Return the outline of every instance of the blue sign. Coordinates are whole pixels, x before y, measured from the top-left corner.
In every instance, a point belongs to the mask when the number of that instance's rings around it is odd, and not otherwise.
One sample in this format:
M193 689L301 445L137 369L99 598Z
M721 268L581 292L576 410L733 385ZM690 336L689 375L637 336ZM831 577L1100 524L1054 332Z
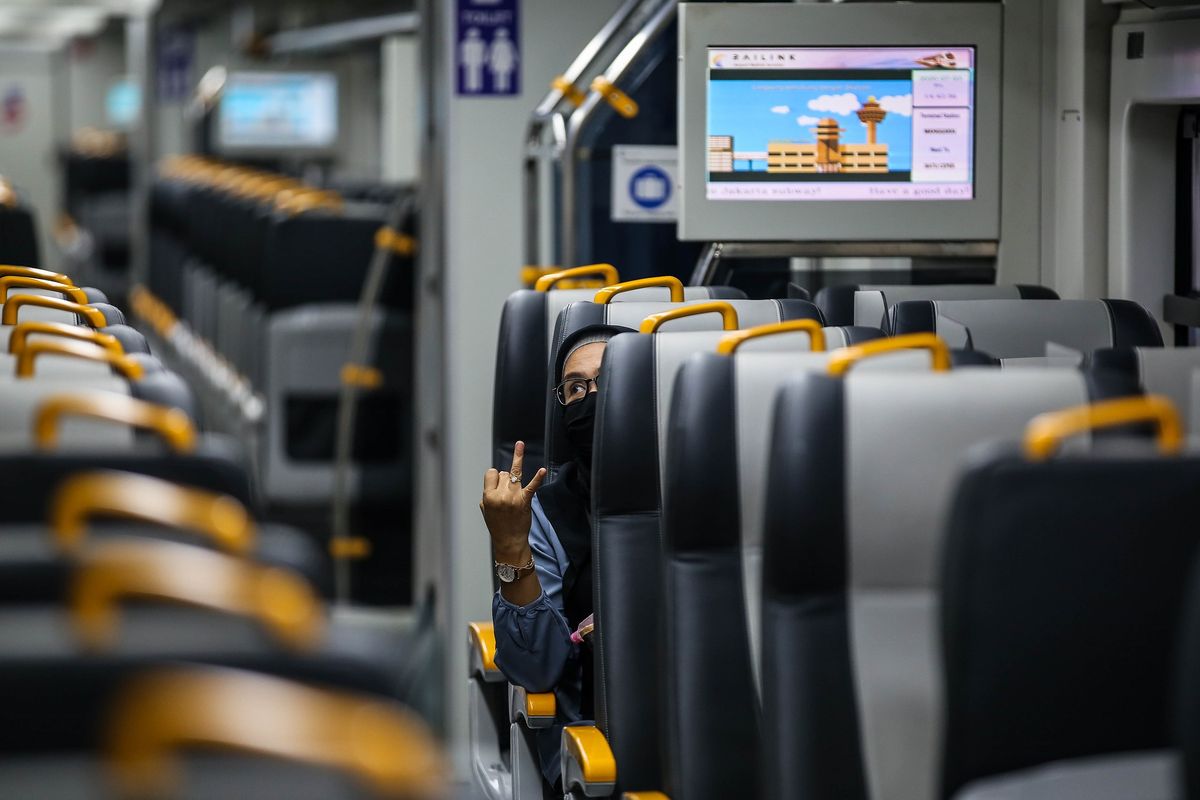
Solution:
M455 54L457 94L461 96L509 96L520 94L520 67L519 0L457 0L457 9Z
M190 28L182 26L168 26L159 32L157 44L157 60L156 71L158 82L158 96L162 102L181 102L187 99L192 89L191 75L195 52L195 32Z
M628 187L630 198L637 206L649 210L656 209L666 204L670 200L672 189L672 179L665 171L655 166L644 166L635 171L630 177Z

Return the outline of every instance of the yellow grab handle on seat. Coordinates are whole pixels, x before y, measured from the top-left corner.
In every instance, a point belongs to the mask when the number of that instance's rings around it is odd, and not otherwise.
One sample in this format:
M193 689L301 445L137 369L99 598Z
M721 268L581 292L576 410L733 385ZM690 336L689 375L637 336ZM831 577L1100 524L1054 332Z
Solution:
M186 487L148 476L110 471L77 473L60 483L50 502L50 530L61 550L70 551L76 549L85 534L87 522L92 516L114 516L174 528L194 531L216 543L221 549L238 554L250 552L256 537L256 525L247 510L233 497Z
M566 269L541 276L537 280L534 287L535 291L544 292L549 290L557 283L563 280L577 278L585 276L601 276L608 287L617 284L619 280L619 275L617 270L612 264L600 263Z
M107 729L107 759L122 795L163 797L178 796L176 752L185 748L213 748L323 766L355 776L373 796L427 800L444 797L450 773L432 733L421 719L397 704L368 696L322 689L254 672L228 669L187 666L156 669L132 680L118 693Z
M195 450L197 435L190 417L180 409L151 403L113 392L88 392L84 393L54 395L44 400L35 412L34 426L35 442L42 449L52 448L56 443L61 419L65 416L82 416L122 423L154 432L176 453L189 453Z
M94 343L67 339L30 341L17 355L15 375L21 378L31 377L34 373L35 358L44 354L55 354L105 363L120 373L125 379L133 381L141 380L144 376L144 369L140 363L123 354L116 354Z
M75 285L73 280L67 275L40 268L17 265L3 264L0 268L0 276L17 276L37 278L71 286Z
M240 615L257 620L284 644L300 649L315 645L322 633L324 618L321 604L304 578L290 571L176 542L118 540L99 543L82 557L71 586L71 605L76 631L89 647L109 646L116 628L116 604L123 598L153 598Z
M799 319L767 324L733 332L722 337L717 344L717 353L730 356L746 341L761 337L794 332L804 332L808 334L810 342L810 352L821 352L825 350L825 337L820 321L809 319Z
M0 276L0 301L7 301L9 291L18 288L35 289L55 292L72 301L85 306L88 302L87 294L81 289L75 286L41 278L15 275Z
M684 286L678 278L671 276L657 276L648 278L638 279L617 284L600 289L594 297L594 302L601 304L606 304L619 294L638 289L650 287L667 287L670 291L670 302L682 302L684 298Z
M933 371L945 371L950 369L951 364L949 348L941 338L931 333L914 333L874 340L833 351L828 362L827 370L830 375L839 376L843 375L855 364L864 359L907 349L925 349L931 352Z
M497 670L495 662L496 645L493 622L468 622L468 638L469 644L478 654L483 668L489 672Z
M739 322L736 310L730 303L722 301L712 301L682 306L648 316L641 322L640 333L655 333L662 325L670 320L709 313L719 313L722 317L724 330L737 330Z
M563 742L568 752L580 766L583 779L589 783L615 783L617 774L617 767L613 753L606 739L597 727L590 725L570 725L563 728Z
M1047 459L1055 452L1064 439L1091 430L1139 422L1155 422L1158 426L1158 448L1165 455L1177 454L1183 446L1182 428L1177 410L1167 397L1159 395L1122 398L1090 404L1086 404L1041 414L1030 421L1025 430L1023 448L1027 457L1035 461Z
M85 305L59 298L34 295L17 295L3 302L3 309L0 321L4 325L15 325L18 321L18 313L20 308L26 306L33 306L47 308L76 314L82 317L91 328L103 328L107 324L104 315L100 310L89 305Z
M595 77L591 84L591 89L599 93L620 116L627 119L631 119L637 116L639 112L638 103L601 74Z
M9 352L16 355L25 348L28 337L32 334L44 334L93 343L118 356L126 354L117 337L93 329L62 323L39 321L25 321L14 326L9 339Z
M622 792L622 800L670 800L670 797L664 793L656 791L637 791L633 792Z

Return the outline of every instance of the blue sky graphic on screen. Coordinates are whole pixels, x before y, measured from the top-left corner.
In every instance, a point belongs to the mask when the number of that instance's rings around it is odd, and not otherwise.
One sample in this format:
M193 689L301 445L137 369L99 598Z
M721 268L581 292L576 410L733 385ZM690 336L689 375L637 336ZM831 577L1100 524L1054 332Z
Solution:
M973 194L974 109L974 48L898 47L710 47L707 118L707 198L723 200L941 200L970 199Z
M845 143L866 143L867 128L854 113L873 96L887 114L876 127L877 142L888 145L888 170L908 172L911 168L912 116L912 81L882 80L878 81L726 80L713 82L710 87L709 135L732 135L737 151L766 152L770 141L783 141L807 144L816 144L816 128L821 118L834 118L842 129L841 141ZM735 171L766 169L764 161L737 161L734 166Z
M273 73L237 72L230 75L221 97L219 129L221 147L230 148L326 148L335 144L338 131L337 77L330 73Z

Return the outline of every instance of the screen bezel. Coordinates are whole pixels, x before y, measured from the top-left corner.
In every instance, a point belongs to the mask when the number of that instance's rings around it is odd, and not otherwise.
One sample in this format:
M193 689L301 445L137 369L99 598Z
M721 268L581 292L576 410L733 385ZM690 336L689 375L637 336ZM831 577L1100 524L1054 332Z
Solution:
M226 90L237 79L248 75L286 78L300 76L326 77L333 81L335 96L334 108L336 129L333 139L327 144L264 145L260 144L228 144L223 137L225 95L223 91L214 120L214 143L221 154L259 157L330 156L338 150L343 135L342 90L340 77L337 72L330 70L280 70L254 69L231 72L226 80Z
M994 241L999 239L1001 4L881 4L764 4L686 3L680 5L680 89L679 137L681 176L678 234L681 240L718 241L809 241L832 242L892 241ZM971 47L975 48L973 166L974 190L972 199L876 201L872 200L711 200L707 198L708 51L710 47L874 47Z

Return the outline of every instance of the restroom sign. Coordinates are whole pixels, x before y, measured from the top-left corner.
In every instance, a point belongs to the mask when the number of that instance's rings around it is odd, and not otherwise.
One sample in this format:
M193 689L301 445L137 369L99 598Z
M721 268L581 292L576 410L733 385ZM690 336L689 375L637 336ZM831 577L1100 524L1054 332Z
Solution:
M651 221L672 222L677 219L677 185L678 159L677 148L673 146L627 145L615 145L613 149L612 190L612 221Z
M520 75L521 69L519 23L519 0L457 0L455 60L457 73L456 82L458 96L512 96L520 93Z

